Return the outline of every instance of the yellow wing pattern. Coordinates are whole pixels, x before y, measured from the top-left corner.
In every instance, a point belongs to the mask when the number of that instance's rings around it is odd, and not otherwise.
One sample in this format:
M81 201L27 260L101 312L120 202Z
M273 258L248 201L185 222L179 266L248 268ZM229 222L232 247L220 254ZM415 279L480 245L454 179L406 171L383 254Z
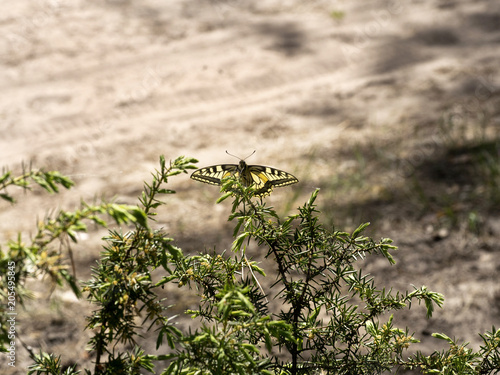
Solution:
M192 173L191 178L198 181L215 185L220 185L222 180L227 177L232 175L240 179L241 183L246 186L253 186L255 189L255 196L263 197L269 195L272 191L274 187L287 186L298 182L297 178L289 173L270 167L258 165L247 165L242 159L239 164L224 164L211 166L199 169Z

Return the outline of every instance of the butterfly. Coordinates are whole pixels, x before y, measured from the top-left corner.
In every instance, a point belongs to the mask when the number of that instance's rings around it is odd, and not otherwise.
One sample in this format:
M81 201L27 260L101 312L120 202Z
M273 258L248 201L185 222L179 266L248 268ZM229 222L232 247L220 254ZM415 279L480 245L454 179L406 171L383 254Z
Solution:
M233 176L240 179L241 183L245 186L254 186L254 196L264 197L270 194L274 187L278 187L290 185L298 182L297 178L291 174L281 170L266 166L258 165L247 165L244 160L240 160L239 164L225 164L210 166L198 169L192 173L191 178L197 181L215 185L221 185L221 181L226 177Z

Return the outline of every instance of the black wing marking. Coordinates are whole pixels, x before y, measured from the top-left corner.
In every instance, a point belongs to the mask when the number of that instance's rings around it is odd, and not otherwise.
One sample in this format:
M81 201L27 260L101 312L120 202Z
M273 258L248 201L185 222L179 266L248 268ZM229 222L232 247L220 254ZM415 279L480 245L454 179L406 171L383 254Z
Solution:
M192 173L191 178L197 181L215 185L220 185L222 179L227 177L237 172L237 165L233 164L226 164L222 165L217 165L201 168L197 170Z

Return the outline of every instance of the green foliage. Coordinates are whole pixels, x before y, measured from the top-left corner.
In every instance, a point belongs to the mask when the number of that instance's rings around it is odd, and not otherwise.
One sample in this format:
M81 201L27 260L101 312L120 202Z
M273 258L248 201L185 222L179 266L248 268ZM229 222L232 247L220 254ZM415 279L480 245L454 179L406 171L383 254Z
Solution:
M183 342L183 350L171 355L161 357L173 361L163 374L189 374L193 373L206 374L270 374L270 359L262 355L259 343L263 342L268 352L272 350L273 342L281 338L293 339L289 325L282 321L274 321L269 317L259 313L251 301L251 286L243 287L228 283L212 300L214 304L210 309L211 326L203 325L201 329L184 337ZM194 316L198 316L201 311L194 311Z
M491 331L479 336L483 339L483 344L478 352L475 352L471 349L467 347L469 343L459 344L444 334L438 333L433 334L434 337L446 341L450 347L448 351L436 352L429 356L424 356L419 353L405 363L405 367L411 369L421 369L424 374L433 374L452 375L459 374L463 375L476 374L496 374L500 373L500 331L493 327Z
M81 371L75 371L76 365L69 367L63 372L62 372L60 356L56 357L52 354L40 353L34 356L35 364L28 367L27 375L31 375L34 374L38 375L49 374L74 375L79 374Z
M168 271L171 263L180 262L183 258L182 251L171 244L172 240L161 231L151 231L146 220L136 220L135 230L122 234L113 231L105 240L107 244L101 256L101 260L97 267L93 268L93 277L85 286L84 291L89 293L87 299L98 307L88 319L87 328L94 330L94 335L90 341L90 347L96 354L95 374L138 373L140 368L151 370L151 357L142 355L142 351L132 355L124 351L123 345L137 345L138 329L136 318L143 315L143 324L148 323L150 328L154 325L159 327L157 341L158 348L165 339L171 347L181 338L182 334L170 321L169 317L164 314L167 308L157 296L156 289L163 288L164 283L155 283L151 276L152 271L160 267ZM153 173L153 183L144 185L144 191L140 199L142 215L136 215L145 218L152 218L155 214L153 210L163 203L158 198L158 194L170 194L175 192L160 188L161 184L167 182L168 178L193 168L194 159L178 158L167 167L164 158L160 157L160 170Z
M253 201L251 188L246 188L233 180L223 185L222 189L232 191L235 198L230 219L236 221L232 251L244 252L251 238L268 251L266 257L272 257L276 263L278 293L275 298L280 299L279 308L270 314L272 318L290 325L293 339L279 338L273 345L288 353L288 361L281 363L275 359L270 368L275 372L296 374L301 373L314 373L320 369L337 374L369 374L380 373L393 367L404 349L417 340L406 331L392 327L392 315L387 323L381 324L378 319L384 313L409 306L412 301L424 301L427 308L427 315L431 316L435 305L441 306L443 299L440 294L429 291L424 287L403 294L377 289L372 278L356 267L356 262L364 257L377 254L384 257L393 265L394 260L390 252L396 249L387 238L377 242L361 234L368 224L363 224L351 233L327 229L320 223L314 203L319 192L315 191L307 203L299 209L299 213L281 220L272 208L263 203L257 204ZM261 315L274 308L268 302L260 306Z
M402 293L377 287L374 278L362 271L359 261L369 256L379 256L394 264L392 240L385 238L377 241L362 234L368 224L363 224L350 233L321 225L315 203L319 190L314 191L308 201L293 215L282 218L262 200L255 200L252 187L245 187L232 177L223 181L221 201L233 199L229 219L234 223L232 254L203 253L186 256L163 231L151 229L149 224L162 204L161 195L175 193L162 187L171 177L195 168L195 159L180 157L169 164L161 156L159 169L152 174L152 183L146 183L138 207L104 203L97 205L84 204L74 212L63 212L42 222L30 245L24 244L20 236L7 244L8 250L0 253L2 267L14 259L19 301L30 292L21 290L28 278L46 274L57 284L68 283L79 297L81 288L68 273L63 250L55 250L54 244L58 241L69 251L69 242L77 242L77 233L86 230L86 221L106 226L103 215L107 214L120 224L132 224L134 228L126 233L111 229L106 238L101 258L82 290L95 309L87 319L87 327L93 335L88 345L96 361L93 369L85 369L85 374L137 374L157 371L166 374L379 374L399 368L418 369L427 374L492 374L500 367L500 330L494 329L482 336L484 344L477 353L442 334L434 335L450 344L450 349L430 356L417 353L411 358L403 358L405 350L418 341L408 329L396 327L392 312L423 302L428 318L443 302L443 296L422 287ZM199 328L182 331L175 324L167 302L159 298L159 288L194 288L200 296L199 307L186 311ZM61 374L60 358L50 354L32 355L34 363L27 374ZM265 270L245 254L250 246L257 246L273 261L274 269ZM148 354L141 346L141 340L153 339L160 354ZM7 278L0 276L0 297L5 301L8 289ZM276 278L265 290L256 277L268 277L267 272ZM4 331L0 343L8 346ZM6 318L5 311L1 311L2 328ZM140 337L145 329L154 334ZM163 276L153 279L156 269ZM70 368L64 373L75 374L75 368Z
M6 270L11 266L12 275L0 276L0 351L5 351L10 342L7 326L8 311L15 311L16 303L22 306L26 298L31 298L31 292L24 287L29 280L34 280L41 276L48 276L53 284L61 286L66 283L72 289L76 296L81 296L80 288L73 274L69 272L70 266L66 263L67 258L72 259L71 243L78 243L78 233L87 231L87 222L106 227L107 223L101 216L108 215L118 224L144 221L142 210L138 211L137 207L104 202L96 205L89 204L82 202L81 208L72 212L62 211L53 216L48 215L37 223L36 232L27 240L20 234L14 239L9 240L5 246L0 248L0 270ZM50 193L57 193L60 186L70 189L73 185L73 181L57 172L51 171L47 172L36 170L24 171L20 176L14 177L11 171L4 172L0 180L2 184L2 193L0 197L9 202L16 203L14 197L7 192L7 186L17 186L30 191L34 183ZM11 302L10 296L15 296L17 301Z
M74 183L68 178L55 171L44 172L44 171L32 169L26 172L24 164L22 166L23 172L18 176L13 177L11 171L5 170L1 173L3 173L0 177L0 198L15 204L15 200L13 196L7 192L7 187L12 186L20 187L26 190L31 190L33 182L34 183L50 193L55 193L59 192L59 185L67 189L71 188Z

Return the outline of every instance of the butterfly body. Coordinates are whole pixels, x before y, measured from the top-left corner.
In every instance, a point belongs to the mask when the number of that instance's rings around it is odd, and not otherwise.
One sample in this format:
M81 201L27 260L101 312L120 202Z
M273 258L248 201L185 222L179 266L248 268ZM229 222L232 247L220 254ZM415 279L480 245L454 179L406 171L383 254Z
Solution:
M270 194L274 187L286 186L299 182L296 177L286 172L271 167L258 165L247 165L245 161L241 160L238 164L225 164L217 165L201 168L192 173L191 178L198 181L215 185L220 185L222 180L227 177L233 176L239 179L244 186L253 186L255 189L254 195L262 197Z

